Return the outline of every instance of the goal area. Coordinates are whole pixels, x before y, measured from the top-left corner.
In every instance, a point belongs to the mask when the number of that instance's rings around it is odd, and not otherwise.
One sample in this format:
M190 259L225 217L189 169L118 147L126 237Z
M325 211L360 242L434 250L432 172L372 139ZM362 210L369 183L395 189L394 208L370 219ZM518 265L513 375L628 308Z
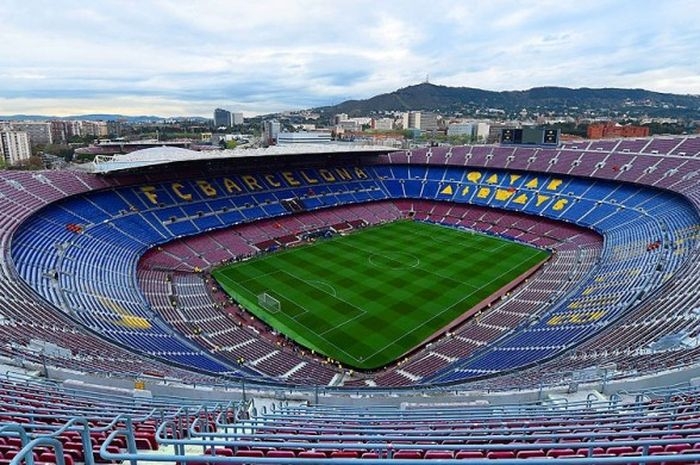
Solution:
M281 308L280 301L267 292L263 292L257 295L258 304L263 308L273 313L279 312Z

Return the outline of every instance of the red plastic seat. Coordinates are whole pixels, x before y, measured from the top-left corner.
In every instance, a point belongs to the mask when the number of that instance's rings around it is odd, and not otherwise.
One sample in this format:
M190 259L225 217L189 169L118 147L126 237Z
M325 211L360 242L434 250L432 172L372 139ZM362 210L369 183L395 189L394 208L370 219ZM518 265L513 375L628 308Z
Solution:
M205 451L206 456L207 455L228 456L234 456L234 451L228 448L223 447L221 448L213 448L215 449L210 448Z
M576 452L578 454L589 456L589 451L590 452L590 456L596 456L599 454L604 454L605 450L601 447L594 447L591 451L590 448L578 448Z
M137 449L142 450L157 450L158 446L155 435L154 433L146 432L139 432L137 431L134 435L137 445ZM139 447L139 443L140 444L146 447Z
M306 458L323 459L327 458L326 454L322 452L318 451L305 450L305 451L300 452L298 455L299 458Z
M358 456L358 452L356 451L344 450L336 451L333 451L330 455L331 458L357 458Z
M664 450L664 446L657 444L653 445L649 445L648 448L648 454L651 455L658 452L663 452ZM639 452L643 452L644 448L644 446L638 446L636 451Z
M619 456L623 454L631 453L635 452L633 447L631 446L613 446L608 448L606 452L612 454Z
M240 457L261 457L261 458L265 456L264 452L260 450L239 450L235 452L235 456Z
M674 444L667 444L664 450L665 452L680 453L685 450L687 449L691 449L693 447L688 443L678 443Z
M536 457L545 457L545 454L543 450L539 449L535 450L522 450L517 452L516 457L516 458L520 459L524 459Z
M266 453L266 457L279 458L293 458L296 456L294 452L290 450L270 450Z
M491 451L487 453L487 458L490 459L514 459L516 454L512 451L504 450L497 450L495 451Z
M425 459L451 459L455 456L452 451L444 450L427 450L424 456Z
M459 451L455 454L455 458L458 459L473 459L484 458L484 456L483 452L473 450L475 451Z
M417 450L400 450L393 453L393 458L398 459L422 459L423 454Z
M565 455L577 455L575 451L573 449L569 448L563 448L561 449L551 449L547 451L546 456L556 458L558 458Z
M111 463L110 461L102 458L100 454L100 446L93 446L92 452L94 461L98 463ZM106 449L107 452L111 454L117 454L121 452L118 446L113 445L109 445Z

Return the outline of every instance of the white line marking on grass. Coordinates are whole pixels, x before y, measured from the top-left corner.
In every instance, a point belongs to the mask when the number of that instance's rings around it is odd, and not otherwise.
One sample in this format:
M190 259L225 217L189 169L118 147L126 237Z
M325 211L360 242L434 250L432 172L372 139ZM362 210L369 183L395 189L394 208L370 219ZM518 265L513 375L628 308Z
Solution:
M480 242L484 242L480 239L495 241L499 244L494 248L490 249L486 249L480 246L468 244L460 244L465 249L477 250L479 251L494 252L512 242L505 238L493 235L486 234L477 230L469 230L469 235L472 237L476 235ZM421 238L429 239L437 243L448 244L453 242L458 239L451 238L445 239L442 235L438 236L430 234L417 229L412 231L412 234ZM468 234L466 231L438 224L434 227L440 227L448 231L452 231L458 234L464 235ZM474 243L476 240L472 240Z
M321 339L349 357L358 362L362 361L346 351L331 341L323 337L320 337ZM321 336L321 334L316 332L312 330L307 326L303 324L296 320L296 317L290 317L285 314L288 318L295 321L299 325L305 328L308 332L317 336ZM299 307L303 309L305 313L309 311L303 306L286 296L282 298ZM364 311L358 308L359 310ZM289 275L293 277L295 276Z
M335 299L348 305L363 313L367 313L365 310L350 302L344 299L337 295L332 295L327 293L315 286L311 285L310 286L315 288L320 291L325 293ZM279 272L286 274L292 278L303 282L309 284L305 280L285 270L279 270ZM282 297L291 301L291 299L289 299L285 296ZM299 305L294 302L296 305ZM300 307L304 308L303 306Z
M443 275L436 271L431 271L420 268L421 263L419 258L419 262L414 268L420 269L424 273L433 275L438 277L446 281L455 283L460 286L466 286L470 287L474 289L479 289L479 287L459 280L451 276ZM376 255L380 255L375 252L367 250L363 248L348 244L350 247L365 253ZM370 259L371 255L367 258Z
M366 311L363 311L363 313L359 314L352 318L343 322L336 326L325 331L321 333L318 333L318 336L321 336L324 340L328 340L323 336L328 333L332 331L334 331L351 322L357 319L366 315Z
M394 344L399 340L405 337L405 336L414 332L425 325L454 307L458 305L476 293L480 289L476 289L476 290L464 296L464 297L450 305L441 311L435 314L430 318L426 320L422 323L416 326L410 330L404 333L398 338L390 342L386 345L368 357L366 359L370 359L385 350L390 346Z
M527 257L514 266L498 275L487 283L461 299L447 307L419 325L416 326L407 332L402 334L401 336L366 358L369 359L384 351L388 347L394 344L407 335L412 333L434 319L462 302L473 295L479 290L494 282L497 279L506 274L511 272L523 263L524 263L532 257Z
M309 285L323 292L323 288L330 289L331 292L325 292L333 297L337 297L337 292L334 286L324 281L318 280L306 280L296 277Z
M410 269L420 267L420 259L411 253L398 251L383 251L372 253L368 256L367 260L370 265L379 268L388 268L393 271L397 271L403 269ZM380 263L375 263L376 259L375 257L381 257L397 263L399 266L392 267L389 265L384 265ZM395 257L396 255L410 258L413 262L409 264L404 263L401 259Z

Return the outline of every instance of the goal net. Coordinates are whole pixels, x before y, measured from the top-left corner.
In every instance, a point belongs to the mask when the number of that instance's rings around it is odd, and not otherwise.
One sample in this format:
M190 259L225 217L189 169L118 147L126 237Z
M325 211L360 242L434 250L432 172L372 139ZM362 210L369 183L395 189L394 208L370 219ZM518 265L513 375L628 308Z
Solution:
M280 301L268 293L264 292L257 295L258 300L258 304L262 307L272 312L276 312L280 311L281 306Z

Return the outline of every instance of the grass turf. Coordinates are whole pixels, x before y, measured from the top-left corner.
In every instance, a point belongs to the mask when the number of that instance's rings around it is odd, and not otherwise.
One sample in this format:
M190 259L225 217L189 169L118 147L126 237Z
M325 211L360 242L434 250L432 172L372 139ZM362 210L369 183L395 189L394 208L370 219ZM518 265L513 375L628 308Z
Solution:
M400 221L359 231L350 235L321 240L305 246L288 249L214 270L213 276L225 290L251 312L275 329L306 347L355 369L374 369L391 363L529 269L547 258L548 252L490 236L466 233L452 228L412 221ZM280 311L267 309L258 304L258 295L265 291L280 302Z

